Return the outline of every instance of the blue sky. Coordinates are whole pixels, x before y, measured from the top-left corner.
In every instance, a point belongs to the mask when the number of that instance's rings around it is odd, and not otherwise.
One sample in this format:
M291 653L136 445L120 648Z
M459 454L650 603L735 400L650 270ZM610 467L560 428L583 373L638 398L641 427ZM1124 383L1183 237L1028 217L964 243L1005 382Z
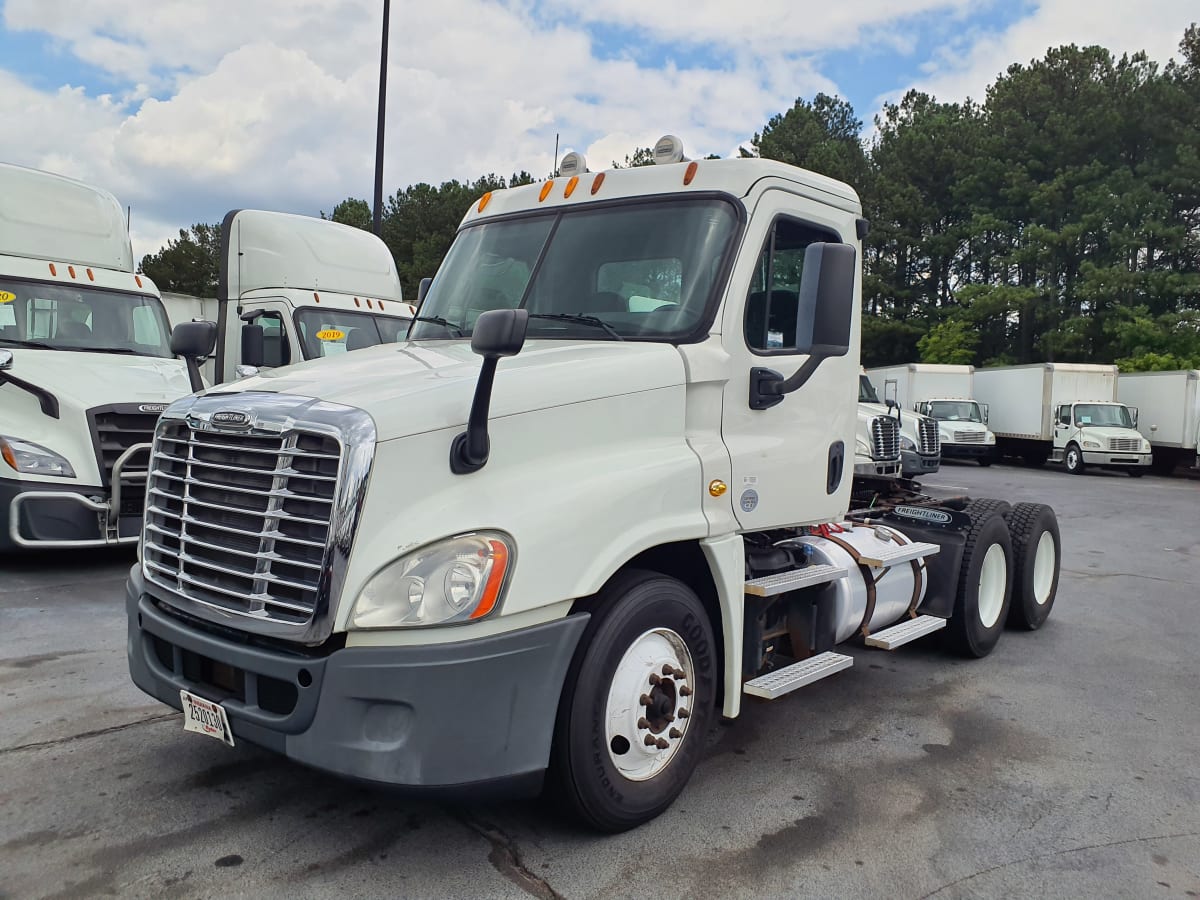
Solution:
M583 150L597 169L670 131L682 136L690 152L729 154L796 99L824 91L848 98L867 128L882 103L915 86L946 100L978 96L1008 64L1041 56L1051 45L1099 43L1117 52L1144 49L1161 62L1172 56L1187 25L1200 17L1193 0L855 0L838 4L808 0L691 0L687 4L621 0L441 0L436 4L393 3L386 176L388 193L411 183L526 170L539 174L551 170L555 134L561 135L561 150ZM0 119L7 133L0 159L86 179L113 192L133 209L135 251L140 257L192 222L217 222L229 208L254 206L313 214L372 189L380 1L372 0L0 0Z

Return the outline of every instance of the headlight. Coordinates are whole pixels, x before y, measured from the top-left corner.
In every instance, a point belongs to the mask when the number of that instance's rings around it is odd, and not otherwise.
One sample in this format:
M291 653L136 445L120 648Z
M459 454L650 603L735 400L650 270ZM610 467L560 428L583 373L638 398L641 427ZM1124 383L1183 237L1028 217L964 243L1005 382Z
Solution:
M902 450L915 451L917 448L916 443L911 439L906 436L902 435L900 437L900 446Z
M444 540L412 552L384 567L369 580L356 601L348 626L356 629L438 625L471 621L485 617L497 608L513 556L511 539L497 533L472 533Z
M1141 452L1151 452L1151 445L1148 440L1142 439Z
M989 431L985 433L985 444L994 444L996 439L994 434Z
M1090 440L1084 440L1081 445L1086 449L1101 449L1101 445L1099 442Z
M38 444L0 435L0 456L15 471L28 474L73 478L76 474L68 461L58 454Z

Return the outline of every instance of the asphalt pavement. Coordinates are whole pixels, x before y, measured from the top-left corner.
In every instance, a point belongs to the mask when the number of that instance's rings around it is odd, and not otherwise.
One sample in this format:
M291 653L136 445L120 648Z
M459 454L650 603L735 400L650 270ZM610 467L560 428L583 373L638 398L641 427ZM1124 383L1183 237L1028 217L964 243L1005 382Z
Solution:
M929 637L891 653L851 646L855 667L773 702L747 702L742 718L714 729L707 755L679 801L660 818L632 832L607 838L580 830L540 801L473 807L443 807L349 784L245 745L232 749L183 730L181 716L138 692L126 672L123 584L133 553L64 553L22 560L0 558L0 896L5 897L614 897L1200 897L1200 482L1097 472L1074 478L1061 471L947 464L924 483L933 490L1051 503L1060 517L1065 561L1056 607L1038 633L1007 632L991 657L970 662L946 656Z

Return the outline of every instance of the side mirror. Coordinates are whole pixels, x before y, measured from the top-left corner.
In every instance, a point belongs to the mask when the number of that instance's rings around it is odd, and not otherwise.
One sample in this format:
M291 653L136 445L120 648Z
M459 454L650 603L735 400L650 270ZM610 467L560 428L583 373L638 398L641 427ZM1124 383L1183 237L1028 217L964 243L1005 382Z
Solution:
M12 369L14 364L14 355L10 350L4 349L0 349L0 371L6 371Z
M989 418L989 404L982 404L982 417L984 424L988 424Z
M427 295L433 280L433 277L426 277L421 279L418 289L417 300L417 305L418 309L422 305L424 300Z
M1137 428L1139 415L1139 411L1137 407L1127 407L1130 413L1132 420L1133 427Z
M258 368L264 365L265 355L265 346L264 329L260 324L247 323L242 326L240 338L241 344L241 365Z
M450 450L450 467L453 474L466 474L477 471L487 463L490 453L490 442L487 426L494 375L500 358L515 355L522 349L525 340L528 322L528 312L524 309L500 309L483 312L475 322L471 343L473 351L484 358L477 383L466 431L456 436Z
M766 409L782 401L784 395L802 387L825 359L846 355L849 349L855 301L854 284L857 266L856 249L850 244L820 242L809 245L806 250L799 293L797 324L797 353L807 353L809 357L793 375L786 379L779 373L763 367L751 368L749 405L753 409Z
M215 322L199 321L179 323L171 332L170 347L172 354L182 358L186 364L191 388L193 392L204 390L204 385L200 373L198 361L211 355L215 347L217 338L217 326Z

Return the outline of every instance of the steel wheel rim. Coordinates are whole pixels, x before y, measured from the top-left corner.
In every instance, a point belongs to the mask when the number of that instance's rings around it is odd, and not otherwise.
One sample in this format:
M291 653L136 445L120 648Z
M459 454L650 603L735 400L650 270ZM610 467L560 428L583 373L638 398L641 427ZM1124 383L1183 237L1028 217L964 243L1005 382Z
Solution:
M1079 459L1077 451L1073 450L1068 452L1067 460L1068 468L1073 469L1077 468L1078 466Z
M691 655L682 637L671 629L657 628L645 632L632 642L617 665L609 690L605 711L605 733L610 760L621 775L632 781L645 781L658 775L676 756L686 735L694 700L695 671Z
M1007 581L1007 567L1003 547L996 542L987 549L980 572L978 592L978 615L983 626L988 629L995 625L999 618L1002 607Z
M1033 590L1035 602L1039 605L1044 605L1048 602L1053 584L1056 558L1056 550L1053 537L1050 531L1044 531L1041 535L1036 546L1034 557L1033 582Z

